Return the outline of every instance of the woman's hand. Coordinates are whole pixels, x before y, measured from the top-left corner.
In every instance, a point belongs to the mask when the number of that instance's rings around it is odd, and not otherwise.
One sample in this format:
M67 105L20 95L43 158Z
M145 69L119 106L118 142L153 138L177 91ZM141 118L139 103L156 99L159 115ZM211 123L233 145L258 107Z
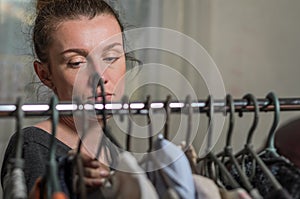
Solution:
M84 153L80 153L83 167L84 181L86 186L91 187L97 187L103 185L103 184L105 180L109 175L109 171L108 167L104 165L100 162L97 160L92 158L88 155ZM76 150L71 150L69 153L69 155L74 155L76 154Z

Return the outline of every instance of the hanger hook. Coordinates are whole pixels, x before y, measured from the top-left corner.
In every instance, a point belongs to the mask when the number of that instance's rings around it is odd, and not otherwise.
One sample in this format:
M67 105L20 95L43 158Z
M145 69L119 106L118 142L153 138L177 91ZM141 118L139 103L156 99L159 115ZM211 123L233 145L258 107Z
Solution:
M58 99L56 95L54 95L51 99L50 106L52 113L51 117L52 121L52 136L50 148L51 149L50 154L54 159L55 157L55 141L56 133L59 117L59 113L57 109L56 110L56 106L58 103Z
M103 125L102 129L105 136L106 135L108 134L107 130L106 113L106 102L105 89L103 79L97 74L99 73L95 73L95 74L93 78L93 88L95 98L97 96L96 89L97 91L97 86L100 86L101 92L102 102L103 108L101 114L102 112L102 121ZM101 137L100 146L99 146L95 157L99 157L100 154L105 141L105 138L103 137ZM97 80L99 82L96 84Z
M78 142L77 149L77 155L79 155L81 150L83 140L84 140L86 135L87 129L88 128L86 118L87 118L87 114L85 109L85 105L83 104L81 99L78 97L76 97L75 100L76 103L78 108L79 109L81 114L82 130L81 137Z
M164 127L164 135L165 139L169 139L169 126L170 116L171 110L169 106L170 104L171 99L171 95L168 95L166 100L164 104L164 108L166 112L166 119Z
M24 112L22 109L23 101L21 97L20 96L17 100L17 119L16 117L17 121L16 125L17 137L18 137L17 140L18 140L16 154L16 159L18 159L22 158L22 152L23 138L21 134L23 124Z
M187 95L186 100L185 106L187 107L188 120L187 127L186 143L185 149L188 149L190 145L190 141L192 128L192 111L191 100L191 96L189 95Z
M51 116L52 122L52 134L50 144L50 152L47 172L49 176L47 178L48 182L47 185L47 189L49 188L48 194L52 194L53 193L61 190L60 183L59 185L59 180L57 174L57 165L55 157L56 149L56 144L55 140L57 127L59 119L59 112L56 108L56 107L58 103L58 99L56 95L53 95L50 102L50 108L52 112Z
M276 151L274 143L275 131L278 125L280 118L280 104L279 99L275 93L273 92L268 93L268 94L266 98L269 99L270 103L266 106L268 106L272 104L274 105L274 118L273 123L269 132L267 140L267 149L272 151Z
M213 131L213 124L214 120L213 122L214 106L214 100L212 95L209 95L207 100L206 103L206 107L208 108L207 115L209 119L208 133L207 144L207 151L205 152L209 153L211 151L212 147Z
M253 122L250 129L248 133L247 140L247 145L251 144L252 139L253 135L254 132L257 127L259 119L259 108L258 103L256 98L253 94L249 93L250 94L247 94L242 98L247 100L247 105L245 106L251 105L249 104L253 103L254 109L254 115Z
M151 152L153 148L153 140L152 142L153 135L152 124L150 116L151 106L151 97L152 96L148 95L146 100L145 107L148 111L147 116L147 121L149 132L149 147L148 152Z
M229 127L227 133L226 143L226 147L227 147L231 146L231 142L232 134L235 122L235 118L234 116L235 110L234 103L232 95L228 94L226 96L226 105L229 106L230 116Z
M126 142L126 150L129 151L131 150L131 142L132 122L130 117L131 115L131 109L129 100L128 96L123 96L122 100L123 104L123 109L124 107L124 106L127 102L128 106L128 123Z
M108 127L107 128L107 123L106 102L106 95L104 83L103 79L96 73L95 74L93 78L94 84L99 77L98 83L93 85L99 86L100 86L101 91L101 95L103 107L102 112L102 121L103 125L102 129L104 134L108 139L110 141L116 146L121 149L121 145L119 143L111 133ZM95 157L98 158L100 155L102 148L107 142L106 137L105 139L102 135L100 142L100 144L99 146ZM107 148L104 149L107 150Z

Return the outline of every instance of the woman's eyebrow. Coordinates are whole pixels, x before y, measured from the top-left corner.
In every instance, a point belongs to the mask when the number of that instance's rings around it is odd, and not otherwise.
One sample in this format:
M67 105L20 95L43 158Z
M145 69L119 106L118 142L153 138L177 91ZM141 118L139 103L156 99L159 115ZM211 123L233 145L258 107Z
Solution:
M107 46L106 45L103 49L103 52L109 51L111 49L116 46L122 46L122 44L118 42L116 42L111 44Z
M89 52L87 50L83 49L78 49L74 48L72 49L68 49L60 53L62 55L68 53L76 53L80 55L85 56L85 57L88 56Z

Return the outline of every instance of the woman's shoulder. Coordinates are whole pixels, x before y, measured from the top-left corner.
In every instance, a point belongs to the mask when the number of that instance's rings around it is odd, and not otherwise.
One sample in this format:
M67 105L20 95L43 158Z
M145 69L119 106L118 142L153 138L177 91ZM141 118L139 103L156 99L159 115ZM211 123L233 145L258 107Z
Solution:
M46 148L49 149L50 147L50 142L52 138L52 135L45 130L36 126L30 126L22 129L21 135L23 139L23 148L26 148L26 146L38 145L39 146L42 148ZM58 147L57 150L67 151L71 149L66 145L57 139L55 138L57 146ZM15 146L15 142L16 143L18 138L17 133L14 133L10 139L8 146Z
M41 141L46 142L49 140L50 140L51 135L42 129L39 128L34 126L30 126L22 129L21 135L23 139L24 144L26 144L34 142L39 142ZM18 137L17 133L15 133L11 136L10 141L11 142L16 142L18 138L16 137Z

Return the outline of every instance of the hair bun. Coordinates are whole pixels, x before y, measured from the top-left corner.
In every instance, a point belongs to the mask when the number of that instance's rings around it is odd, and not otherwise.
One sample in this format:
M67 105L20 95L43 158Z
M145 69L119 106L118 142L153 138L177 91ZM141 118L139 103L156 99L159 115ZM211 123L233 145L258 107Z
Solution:
M41 11L46 5L54 1L55 0L37 0L36 9L37 12Z

